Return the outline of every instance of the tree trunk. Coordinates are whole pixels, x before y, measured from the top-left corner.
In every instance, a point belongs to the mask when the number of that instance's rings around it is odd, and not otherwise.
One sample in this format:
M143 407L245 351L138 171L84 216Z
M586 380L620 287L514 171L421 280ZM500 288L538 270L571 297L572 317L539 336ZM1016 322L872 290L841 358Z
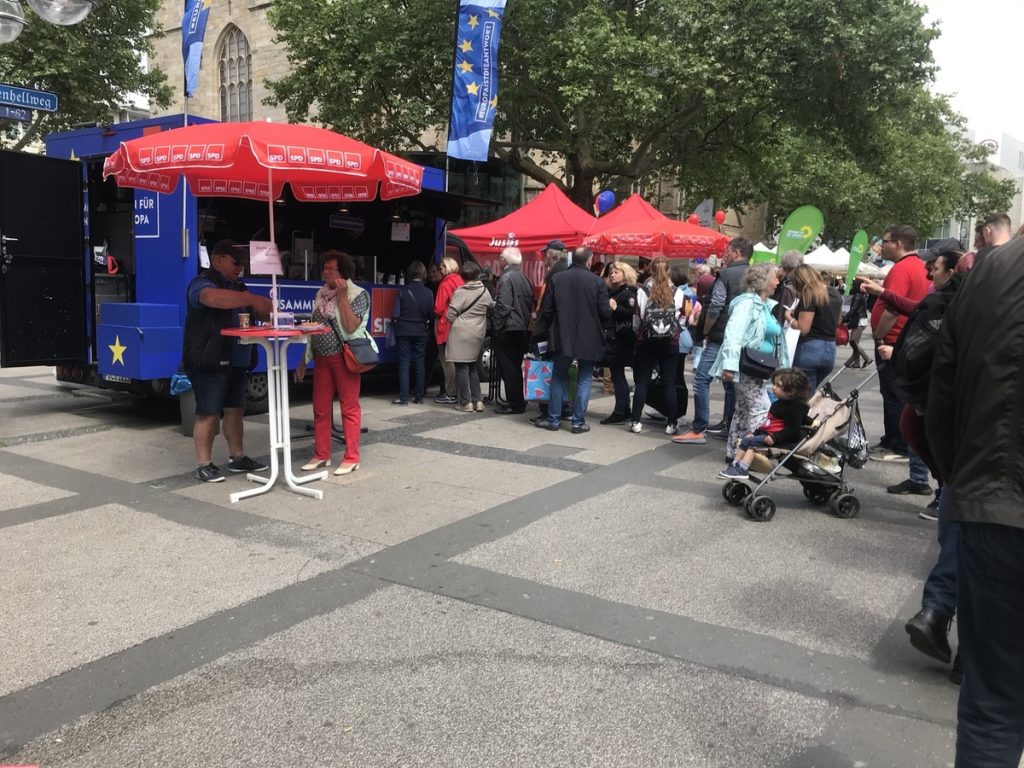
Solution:
M592 171L581 167L576 162L572 177L573 184L568 190L568 195L575 203L588 212L593 210L593 200L595 193L594 185L595 181L595 176Z

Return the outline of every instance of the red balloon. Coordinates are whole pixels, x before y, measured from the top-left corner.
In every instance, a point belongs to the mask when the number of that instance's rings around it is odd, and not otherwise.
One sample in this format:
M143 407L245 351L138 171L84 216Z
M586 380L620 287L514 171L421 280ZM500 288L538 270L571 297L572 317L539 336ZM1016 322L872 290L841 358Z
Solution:
M688 223L694 225L698 225L700 221L699 215L695 213L691 213L687 219Z
M714 217L715 222L720 225L724 224L726 218L726 214L724 210L719 210L715 212Z

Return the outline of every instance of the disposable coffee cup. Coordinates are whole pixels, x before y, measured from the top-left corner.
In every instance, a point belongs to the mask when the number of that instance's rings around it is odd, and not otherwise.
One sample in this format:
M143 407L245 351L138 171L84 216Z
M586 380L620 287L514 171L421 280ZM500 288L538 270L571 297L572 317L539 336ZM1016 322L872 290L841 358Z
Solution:
M238 313L239 327L244 329L250 327L250 313Z

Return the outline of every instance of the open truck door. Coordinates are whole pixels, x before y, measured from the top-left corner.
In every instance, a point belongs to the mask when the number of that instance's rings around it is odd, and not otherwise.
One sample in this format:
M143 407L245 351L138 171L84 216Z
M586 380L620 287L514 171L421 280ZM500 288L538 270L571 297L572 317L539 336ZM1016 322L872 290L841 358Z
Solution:
M10 151L0 151L0 368L85 362L88 351L85 302L82 183L82 169L78 162Z

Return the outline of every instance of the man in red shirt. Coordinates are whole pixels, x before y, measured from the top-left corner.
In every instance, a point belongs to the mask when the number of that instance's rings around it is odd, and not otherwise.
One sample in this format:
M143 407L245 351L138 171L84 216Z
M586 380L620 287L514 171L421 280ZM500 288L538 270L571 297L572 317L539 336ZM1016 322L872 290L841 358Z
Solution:
M915 302L920 301L927 293L930 285L924 263L916 255L916 232L911 226L899 225L886 230L881 243L881 257L894 263L883 283L884 289ZM876 348L875 360L879 373L879 385L883 400L884 434L874 455L881 460L894 461L907 460L908 447L900 432L899 419L904 405L894 384L895 372L880 356ZM872 310L870 322L876 344L894 344L907 318L890 310L884 302L877 301ZM918 460L919 467L911 467L912 480L906 484L916 493L929 493L927 468ZM923 469L923 481L920 475Z

